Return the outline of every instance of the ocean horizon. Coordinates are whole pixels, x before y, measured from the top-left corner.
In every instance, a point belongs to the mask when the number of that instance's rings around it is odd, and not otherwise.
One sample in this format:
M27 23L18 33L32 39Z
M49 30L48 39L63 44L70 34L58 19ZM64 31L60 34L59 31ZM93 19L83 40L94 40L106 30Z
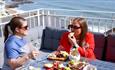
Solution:
M98 11L111 12L115 12L115 6L114 8L115 4L115 0L30 0L34 3L24 3L17 5L19 6L15 8L19 9L17 10L26 11L38 9L45 8L51 9L49 8L54 9L59 9L74 10L83 10L94 11ZM110 18L114 16L114 14L110 15L112 14L104 13L88 13L85 15L90 15L92 17L96 16L95 17ZM61 13L61 15L72 15L76 16L78 14L80 14L76 12L72 12L66 11L67 12L62 11L57 11ZM6 3L12 2L14 2L10 0L6 0Z
M115 12L115 7L114 8L115 4L115 0L32 0L33 3L25 3L19 4L19 7L18 5L17 9L25 11L33 10L37 9L46 8L51 9L49 8L53 9L59 9L74 10L84 10L93 11L97 11L110 12ZM114 18L115 14L115 13L114 14L110 13L96 13L92 12L94 13L90 12L85 13L81 14L80 12L73 11L75 12L71 11L67 11L63 10L64 11L57 10L56 11L56 13L57 15L57 11L58 11L58 14L64 15L68 15L77 16L80 14L87 17L91 17L102 18ZM112 21L108 21L104 20L104 21L102 21L100 25L102 25L102 27L105 23L105 22L109 25ZM6 4L8 2L11 2L11 0L6 0ZM97 20L96 22L98 22ZM98 25L97 23L96 25Z
M31 0L34 2L32 3L24 3L19 5L19 7L17 7L18 9L26 11L35 9L44 8L50 8L61 9L76 10L87 10L102 11L109 11L114 12L115 10L115 6L114 8L115 4L115 0ZM11 2L11 0L6 0L6 4L8 2Z

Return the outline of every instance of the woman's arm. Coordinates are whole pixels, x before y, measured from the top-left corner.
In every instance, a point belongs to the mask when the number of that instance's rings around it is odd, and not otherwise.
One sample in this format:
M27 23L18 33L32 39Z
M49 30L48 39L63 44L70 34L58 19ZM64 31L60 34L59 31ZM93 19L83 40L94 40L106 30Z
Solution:
M58 51L65 51L65 48L61 45L60 45L57 50Z
M23 64L27 62L30 58L30 56L29 55L25 55L21 57L16 58L18 59L15 59L11 58L13 59L8 59L8 62L11 68L14 70L18 67L22 66Z
M13 59L8 59L8 62L12 69L14 69L21 66L26 63L29 59L32 59L36 57L37 55L38 57L38 52L32 51L31 53L23 55L23 56L16 58L18 59L15 59L11 58Z
M71 44L69 43L68 36L69 32L64 32L61 37L59 42L59 46L57 50L63 50L69 53L70 52Z
M79 47L78 50L81 55L81 56L89 58L95 58L94 51L95 44L94 41L94 37L92 33L88 33L85 40L86 40L88 47Z

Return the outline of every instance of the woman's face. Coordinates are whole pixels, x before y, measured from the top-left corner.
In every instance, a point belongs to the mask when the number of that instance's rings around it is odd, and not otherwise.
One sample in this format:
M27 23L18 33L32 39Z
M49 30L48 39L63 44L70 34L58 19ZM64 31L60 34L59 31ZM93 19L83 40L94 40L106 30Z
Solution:
M17 33L22 36L26 36L28 33L28 28L27 21L22 21L23 24L22 25L19 29L18 27L18 32Z
M74 26L71 28L71 31L74 32L75 36L79 36L81 33L81 28L80 24L76 22L77 23L74 23L70 24Z

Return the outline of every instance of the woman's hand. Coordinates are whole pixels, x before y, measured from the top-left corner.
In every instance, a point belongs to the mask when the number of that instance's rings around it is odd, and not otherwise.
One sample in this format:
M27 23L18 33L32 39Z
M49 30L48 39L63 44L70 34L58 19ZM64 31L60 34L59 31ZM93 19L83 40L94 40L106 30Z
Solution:
M33 52L32 50L30 54L29 52L29 58L34 59L38 56L39 52L35 50L33 50Z
M69 33L68 37L71 44L73 46L79 47L79 45L78 45L75 37L73 32Z
M53 54L57 55L58 53L59 55L59 51L54 51Z
M61 45L59 45L57 49L57 51L65 51L65 48Z

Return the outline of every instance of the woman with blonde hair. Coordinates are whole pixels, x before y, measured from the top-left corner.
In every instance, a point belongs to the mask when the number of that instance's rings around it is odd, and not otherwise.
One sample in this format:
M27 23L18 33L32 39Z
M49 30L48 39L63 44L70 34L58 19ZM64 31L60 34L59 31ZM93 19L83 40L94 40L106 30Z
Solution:
M77 17L79 18L74 18L71 24L67 26L69 27L68 28L72 31L70 32L65 32L62 36L60 41L60 45L57 50L64 50L69 53L70 53L70 49L73 47L77 47L77 49L80 54L80 56L88 58L95 59L94 50L95 46L94 41L94 37L92 33L87 31L89 30L88 29L86 20L83 18Z

